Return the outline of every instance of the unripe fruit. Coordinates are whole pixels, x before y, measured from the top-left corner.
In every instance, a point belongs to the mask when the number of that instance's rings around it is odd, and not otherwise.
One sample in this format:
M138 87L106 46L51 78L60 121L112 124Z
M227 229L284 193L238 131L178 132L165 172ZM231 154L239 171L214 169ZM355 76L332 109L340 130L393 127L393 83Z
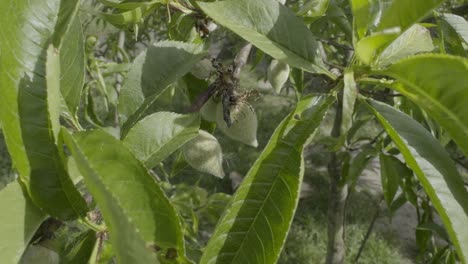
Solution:
M220 103L216 103L213 98L212 96L203 106L200 110L200 113L203 118L204 119L210 122L215 122L216 120L216 115L217 105Z
M244 102L242 102L234 106L231 106L231 115L232 125L228 128L223 115L223 108L222 104L218 104L216 115L216 120L217 124L221 131L229 137L233 139L254 147L258 147L258 143L256 135L257 131L258 123L256 115L250 105Z
M92 36L88 36L86 40L86 44L89 49L93 49L95 46L98 40L97 40L96 36L90 35Z
M290 69L289 65L280 61L276 60L272 60L268 68L267 75L270 83L274 89L276 93L279 93L289 77Z
M182 147L182 151L187 162L195 169L201 172L208 173L217 177L223 178L225 174L223 170L222 163L223 160L221 147L219 143L215 137L206 131L200 130L199 135L188 142Z

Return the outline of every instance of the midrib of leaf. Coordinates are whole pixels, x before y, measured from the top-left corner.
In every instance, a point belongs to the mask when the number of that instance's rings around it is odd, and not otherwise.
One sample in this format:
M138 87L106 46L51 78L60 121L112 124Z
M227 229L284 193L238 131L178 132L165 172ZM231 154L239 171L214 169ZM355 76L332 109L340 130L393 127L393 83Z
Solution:
M236 260L247 238L249 233L253 230L256 225L257 219L260 214L264 214L263 211L264 206L269 199L273 190L275 185L277 184L278 180L282 180L287 189L290 194L292 194L288 184L284 181L280 175L283 175L283 169L284 171L285 166L283 165L280 170L278 167L278 172L275 176L275 178L271 184L267 184L270 186L267 194L253 220L251 225L248 230L244 232L246 234L242 240L233 258L233 263L237 263ZM288 153L287 157L291 157L291 153L295 151L299 154L301 160L301 164L300 173L303 174L303 163L302 159L303 159L301 151L297 151L294 147L290 147L291 151ZM242 203L250 199L244 200L246 199L237 201L237 202ZM263 160L265 160L275 153L272 153ZM288 226L293 219L292 217L288 222ZM258 239L261 243L263 248L262 239ZM271 166L271 164L267 164L264 166ZM295 200L298 200L299 196L297 196ZM270 231L272 226L269 225ZM301 174L298 178L302 178ZM263 250L264 255L266 250ZM268 219L265 214L265 218ZM257 171L261 168L259 167ZM271 238L274 239L274 236ZM284 173L286 175L288 173ZM299 186L301 185L299 182ZM280 214L281 216L281 211Z
M271 45L279 47L281 47L280 49L284 54L285 52L286 57L290 57L290 55L292 55L297 58L296 59L301 61L301 64L303 64L302 68L306 68L303 70L311 70L307 68L309 67L313 67L312 68L319 73L323 73L328 75L328 72L325 71L319 67L315 65L313 61L309 61L305 59L299 54L283 45L283 44L277 42L269 38L257 31L232 24L231 25L232 28L237 28L237 30L241 31L243 36L244 35L249 35L253 38L255 38L262 41L266 45ZM309 52L307 48L306 51L309 56ZM332 76L330 76L334 78L336 77Z
M211 256L206 260L202 257L202 263L213 263L213 260L226 255L230 263L240 263L244 257L242 253L246 248L247 239L257 237L259 242L258 246L262 251L265 260L276 261L281 251L280 250L286 238L287 230L293 219L293 214L299 198L298 194L303 174L303 163L302 152L304 144L323 117L322 113L326 111L334 100L333 95L328 97L303 99L304 104L300 104L295 112L286 117L277 128L265 149L253 166L237 191L230 204L225 215L218 224L212 241L208 244L209 250L205 252L204 256ZM257 230L259 218L263 213L265 217L272 243L266 244L276 252L269 252L265 251L264 239L258 236ZM277 224L280 229L275 232L272 228L268 216L264 211L267 204L272 206L271 212L282 218ZM286 204L282 206L282 210L276 205L273 190L280 190L289 194ZM259 186L268 186L268 190L257 199L245 199L252 195L255 190L249 188ZM239 220L249 220L245 225L247 231L232 231L233 227L238 228L235 223ZM243 204L248 205L254 203L255 208L247 208L247 210L260 208L253 214L248 213L240 218L240 213L244 213ZM292 117L298 113L305 114L307 118L296 120ZM239 239L228 239L228 234L243 234ZM226 244L230 246L235 246L235 251L222 250ZM262 169L268 172L272 168L272 174L261 173ZM294 177L296 180L288 184L289 177ZM291 189L291 184L295 184L295 194ZM281 182L286 186L277 189ZM277 238L282 239L282 244L278 243ZM278 167L278 160L282 162Z
M121 206L120 200L116 197L113 194L107 186L100 178L98 175L97 170L93 167L92 162L90 162L84 154L80 149L80 153L85 160L87 165L91 170L94 175L94 177L95 183L99 184L101 190L107 190L104 193L107 197L111 199L120 211L120 214L126 219L128 224L133 227L133 231L137 230L136 225L135 227L133 223L129 217L125 217L129 215L128 213L123 206ZM140 232L135 232L140 240L141 240L143 244L145 243L145 239L140 235ZM125 181L116 181L119 182L124 182L125 184ZM119 160L114 160L117 161Z
M419 96L423 97L426 100L430 101L432 105L436 106L438 109L446 114L451 117L451 119L457 123L457 126L465 128L463 130L464 134L466 134L466 138L468 138L468 134L464 131L468 131L468 127L465 127L463 123L459 120L460 119L436 100L425 92L424 91L420 86L414 85L409 81L405 79L401 78L397 79L400 80L405 84L413 88L417 91ZM409 92L404 89L399 88L397 83L394 88L404 94L411 98L415 101L417 101L413 94Z
M439 199L439 195L445 196L445 193L438 193L434 187L435 186L439 186L441 182L450 191L449 183L445 180L445 176L436 167L431 164L431 169L436 170L440 177L436 178L433 175L429 177L433 180L429 180L414 157L410 148L417 152L413 147L409 147L394 128L390 122L372 106L370 106L366 101L365 104L372 108L372 110L379 120L390 132L389 134L393 134L392 139L400 150L407 164L415 173L418 179L422 184L426 193L428 194L437 211L441 217L448 232L456 247L459 254L461 254L462 262L465 263L465 258L464 253L467 249L462 248L456 231L454 227L452 218L449 217L448 212L454 207L449 204L444 203ZM449 199L453 199L455 203L460 203L460 201L455 198L455 195L450 192ZM465 214L467 213L465 208L460 204L455 204L462 210L465 210ZM463 241L463 245L467 245L468 240ZM455 227L460 227L460 224L456 224ZM427 161L423 156L422 158ZM449 224L445 223L449 221Z
M150 161L156 157L160 156L160 153L163 152L163 153L167 151L167 149L171 149L170 146L171 145L179 140L177 137L186 136L193 134L193 132L186 131L184 130L185 132L180 133L176 135L177 136L171 139L166 143L155 150L153 154L148 156L149 157L145 157L144 163L146 164L149 160Z
M265 29L259 28L258 24L252 14L249 4L255 1L248 1L244 9L243 3L239 3L239 13L249 18L248 23L236 23L237 18L223 10L231 7L231 0L222 7L223 13L219 12L220 6L209 6L216 3L199 3L205 13L209 9L208 15L216 21L248 41L252 39L258 40L253 44L272 56L289 64L303 69L307 71L314 72L327 75L330 79L337 79L334 75L327 71L325 67L321 67L323 63L317 53L311 56L309 48L306 44L317 45L317 41L311 35L309 39L311 43L304 42L305 47L303 47L305 54L299 54L295 51L287 47L287 43L280 43L279 41L285 39L296 48L292 42L292 38L288 36L292 33L286 28L280 31L285 33L288 37L277 37L277 40L272 38L272 35L276 37L279 31L279 29L271 30L278 26L288 27L287 23L277 24L274 15L280 16L281 12L287 9L275 1L263 1L262 4L267 4L278 5L278 14L272 14L266 12L271 9L263 8L261 16L270 21L271 28L269 28L267 33ZM296 26L302 22L291 22ZM290 19L294 17L294 13L292 16L286 19ZM303 29L308 30L305 24ZM307 59L302 56L306 55Z
M85 182L93 183L99 191L99 195L102 195L104 199L100 202L106 207L109 208L109 214L112 210L116 214L120 215L120 219L121 218L125 219L126 225L132 227L131 232L136 240L137 238L140 245L139 245L142 250L146 245L146 240L142 237L141 232L137 232L137 228L131 220L131 219L127 217L128 213L121 205L120 200L115 197L112 192L106 184L101 180L99 175L96 169L92 164L93 164L88 158L78 145L74 139L71 139L71 143L75 145L74 148L79 154L79 158L83 160L85 165L86 169L89 170L92 177L85 177ZM154 257L151 259L153 255L148 250L147 254L139 257L145 258L149 258L146 263L153 263L151 262L158 259ZM118 230L114 230L114 232L121 232ZM117 228L117 226L115 227L111 226L110 228ZM107 211L104 207L103 209ZM155 263L159 263L158 261Z
M126 121L122 126L122 139L126 136L131 129L138 121L142 119L143 116L153 103L158 99L160 95L164 93L170 86L168 85L157 93L148 98L144 98L143 102L134 113L130 115Z

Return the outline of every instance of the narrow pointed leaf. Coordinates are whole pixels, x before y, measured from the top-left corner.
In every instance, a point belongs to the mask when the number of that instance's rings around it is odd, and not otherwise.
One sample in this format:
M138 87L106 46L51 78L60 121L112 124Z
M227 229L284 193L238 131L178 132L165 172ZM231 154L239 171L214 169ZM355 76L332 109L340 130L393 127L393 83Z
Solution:
M37 229L47 216L27 198L27 194L23 193L22 189L19 182L15 181L6 186L4 189L0 190L0 210L2 213L2 223L0 226L0 234L2 234L2 238L0 241L0 263L18 263L23 253Z
M154 253L155 249L168 250L176 250L178 257L184 257L184 244L180 221L174 209L158 184L143 165L120 141L103 131L99 130L78 133L72 136L63 128L62 133L67 145L71 150L73 156L84 179L85 184L93 196L103 215L110 232L110 238L120 263L154 263L155 259Z
M379 159L380 157L381 177L384 198L390 208L396 193L400 184L401 179L406 175L410 175L411 171L399 160L397 158L381 153Z
M200 120L199 116L194 114L184 115L167 112L159 112L146 117L139 122L132 128L124 139L124 143L134 154L137 158L144 163L147 168L152 168L164 160L168 156L187 142L197 136L200 124Z
M141 23L144 17L150 13L156 6L156 3L151 5L142 5L134 9L113 14L96 12L91 12L96 15L100 17L115 26L118 27L124 28L129 25Z
M354 72L350 69L346 69L344 75L343 101L342 114L342 121L340 131L341 136L346 136L349 129L351 128L353 120L352 119L354 112L355 100L356 102L358 92L356 84L354 77Z
M57 57L57 47L50 46L52 40L60 42L59 38L54 36L53 29L57 32L63 32L68 25L64 16L68 14L70 10L76 7L77 1L48 1L46 6L43 1L7 0L0 3L0 24L9 25L6 29L0 31L0 48L1 52L0 61L0 118L8 148L15 166L18 170L20 178L33 201L37 206L54 216L64 219L73 218L86 212L86 205L79 193L74 187L64 168L55 142L59 124L60 100L59 84L56 77L60 75L60 63Z
M350 162L350 164L348 172L344 179L344 183L348 183L352 186L354 186L364 170L368 165L370 161L374 158L376 154L374 149L366 148L365 148L353 158Z
M92 254L93 249L95 246L97 239L95 230L88 230L79 236L73 243L69 244L69 248L66 248L66 253L60 256L61 263L74 264L90 263L90 258Z
M441 18L447 22L458 34L467 44L468 42L468 23L463 17L452 14L442 14Z
M78 109L80 103L84 81L85 65L84 43L81 25L79 16L75 16L68 31L66 32L60 50L60 63L61 67L60 76L60 86L61 92L64 102L66 114L73 118L74 118Z
M390 42L394 40L398 37L398 33L392 32L387 32L383 33L378 33L361 39L356 45L356 54L359 59L365 64L370 65L378 55Z
M197 2L201 9L210 17L218 23L234 32L260 49L274 58L292 66L312 72L325 74L334 79L333 75L327 71L319 54L318 44L310 31L306 26L292 11L275 0L229 0L209 3L207 2Z
M407 165L413 170L438 213L452 241L456 248L462 263L467 263L468 241L468 231L466 228L468 221L468 193L464 186L462 179L449 155L436 139L423 127L409 116L385 104L377 102L369 99L367 106L374 113L396 145L405 159Z
M353 16L353 28L358 40L364 37L367 31L369 25L371 21L371 2L368 0L350 0Z
M448 134L459 146L466 156L468 153L468 105L465 103L468 98L468 60L460 57L437 54L427 54L416 56L399 61L380 73L386 75L396 78L396 82L391 87L406 96L422 108L444 128Z
M330 1L328 0L309 0L301 7L297 13L298 16L313 17L320 17L324 15L328 7Z
M303 158L302 153L305 142L316 130L328 109L333 102L335 98L331 96L309 97L300 101L295 111L283 120L274 133L265 149L254 164L234 195L206 248L200 262L201 264L222 263L276 263L291 223L297 205L303 173Z
M409 27L415 23L419 22L422 19L443 2L446 0L410 0L412 1L404 0L394 0L387 9L384 13L380 22L376 30L379 31L391 28L398 27L402 31L406 30Z
M107 0L99 0L101 3L109 7L112 7L117 9L126 10L130 10L138 8L142 6L146 6L155 4L156 3L163 3L166 1L164 0L159 0L140 2L118 2Z
M158 97L169 85L177 80L187 73L192 67L197 62L207 54L203 50L202 45L188 44L180 42L170 41L158 42L136 58L128 74L127 79L123 85L119 99L119 108L120 120L123 125L122 133L123 137L135 123L142 118L150 113L148 109L151 107Z
M440 39L439 49L441 50L441 53L451 54L463 57L466 57L467 53L463 45L464 40L446 20L438 18L437 21L439 29Z
M429 30L422 26L416 24L411 27L402 34L386 47L378 57L375 64L379 67L383 67L391 64L399 60L412 55L423 52L428 52L433 50L434 48L430 34Z

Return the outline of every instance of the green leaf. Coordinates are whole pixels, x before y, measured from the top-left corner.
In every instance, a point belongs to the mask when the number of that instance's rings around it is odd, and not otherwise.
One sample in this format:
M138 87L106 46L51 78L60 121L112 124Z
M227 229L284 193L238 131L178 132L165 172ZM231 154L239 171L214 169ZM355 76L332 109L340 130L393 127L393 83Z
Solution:
M468 222L468 193L464 187L463 181L450 157L444 149L434 137L423 127L409 116L385 104L377 102L372 100L368 100L368 107L377 117L402 154L408 166L413 170L443 222L452 241L456 248L462 263L466 263L468 248L468 231L465 227Z
M0 82L2 86L0 90L0 117L9 152L15 165L19 172L20 179L35 204L52 216L64 219L69 219L87 213L86 204L66 173L57 148L55 135L59 129L60 97L59 82L60 66L55 47L50 46L48 53L49 45L53 39L54 29L58 32L63 32L63 27L67 26L63 17L69 14L69 10L75 7L77 1L50 1L45 6L43 1L10 0L0 3L0 24L9 25L7 29L1 31L0 36ZM57 35L54 39L58 41Z
M466 57L466 52L463 46L464 41L461 37L449 23L439 17L437 21L439 29L438 28L439 38L439 49L441 53L445 53L450 54Z
M352 186L354 186L364 170L368 165L370 161L374 158L376 154L374 149L369 148L365 148L360 152L351 160L347 176L343 179L344 181L343 186L345 182L346 183L348 183Z
M76 161L88 189L93 196L103 215L110 232L110 240L114 248L120 263L152 263L156 261L154 253L155 249L161 248L162 252L169 250L176 250L179 257L183 257L185 253L181 224L176 212L160 187L140 161L126 148L122 142L103 131L99 130L78 133L72 136L63 128L62 134Z
M46 92L47 108L49 116L49 128L53 134L55 140L57 140L60 129L60 112L61 108L60 93L60 57L56 48L52 44L47 48L46 63Z
M296 92L296 95L298 99L301 98L304 90L304 71L301 69L296 68L292 68L290 73L289 78L290 82L292 83L294 88Z
M81 25L79 16L75 16L68 31L64 37L60 51L60 63L61 67L60 76L60 87L62 96L64 99L66 107L66 113L72 118L74 119L79 106L81 98L84 80L85 66L85 62L84 43Z
M396 193L400 184L401 178L405 175L411 174L411 172L401 161L396 158L392 156L386 155L382 153L380 155L380 166L382 186L383 190L383 194L389 208L390 208Z
M350 0L351 3L351 7L353 15L353 25L354 31L356 35L356 40L358 40L364 37L367 31L369 23L370 23L371 19L371 10L370 1L368 0Z
M79 236L73 243L68 246L71 247L64 250L68 251L63 255L61 255L60 259L60 263L73 264L77 264L88 263L92 254L93 249L96 243L97 238L96 236L96 232L92 230L88 230Z
M166 1L160 0L147 1L139 2L118 2L107 0L99 0L101 3L109 7L111 7L123 10L130 10L138 8L144 6L152 5L156 3L162 3Z
M100 17L115 26L120 28L124 28L129 25L141 23L146 16L152 12L155 7L159 4L159 1L150 1L152 2L138 3L131 3L119 4L125 11L113 14L97 12L90 12L93 14ZM134 5L133 9L129 8Z
M128 74L128 78L123 85L119 99L119 108L120 120L123 125L122 132L123 138L131 127L142 118L150 113L150 108L156 100L165 90L168 86L186 74L192 67L197 62L206 54L202 45L189 44L173 41L163 41L149 47L147 51L141 53L135 60Z
M55 27L52 38L52 43L55 47L60 49L67 34L73 26L73 22L77 16L78 11L80 4L80 0L72 0L65 3L60 3L59 15ZM55 2L61 2L60 0Z
M328 7L330 1L328 0L309 0L301 7L297 13L298 16L315 17L320 17L324 15Z
M327 71L319 54L318 44L310 31L306 26L291 10L274 0L259 0L255 1L247 0L227 0L209 3L205 2L198 2L201 9L210 17L218 23L234 32L260 49L274 58L279 60L294 67L300 68L310 72L325 74L334 80L335 78L331 73Z
M465 99L468 98L468 60L463 58L439 54L426 54L405 59L394 64L387 69L379 73L398 79L390 86L394 89L406 96L422 108L444 128L448 134L459 146L466 156L468 153L468 106Z
M378 67L384 67L389 65L403 58L419 53L432 51L434 48L430 34L429 30L422 26L416 24L411 27L402 34L386 47L378 57L375 63Z
M295 111L286 117L275 131L266 147L242 182L232 199L207 246L200 262L201 264L222 263L276 263L294 215L299 196L299 192L304 170L302 151L305 143L316 130L328 109L336 99L332 96L325 96L313 97L309 96L300 101Z
M366 37L357 42L355 49L356 49L356 54L359 60L368 65L372 64L376 56L392 41L398 37L398 33L392 32L386 32L382 33L378 33L368 37Z
M2 223L0 226L0 233L3 239L0 240L0 263L18 263L23 253L40 224L45 220L46 216L40 209L35 206L23 192L18 180L6 186L5 188L0 191L0 210L2 213Z
M159 112L146 117L139 122L132 128L124 139L124 144L133 152L137 159L144 163L147 168L153 168L161 162L168 156L187 142L198 135L200 120L199 116L195 114L185 115L167 112Z
M340 130L340 136L346 137L347 132L351 128L353 121L354 107L358 92L356 84L354 78L354 72L350 69L346 69L344 75L343 103L342 112L342 120Z
M435 223L429 222L430 223L425 223L418 225L417 229L432 231L435 233L436 233L442 238L447 241L449 241L449 237L445 229L441 226Z
M404 0L393 0L387 10L385 11L379 24L377 27L376 31L380 31L396 27L403 31L405 30L415 23L420 21L422 19L443 2L446 0L410 0L412 1Z
M452 14L442 14L441 17L444 20L451 26L466 43L468 43L468 23L463 17Z

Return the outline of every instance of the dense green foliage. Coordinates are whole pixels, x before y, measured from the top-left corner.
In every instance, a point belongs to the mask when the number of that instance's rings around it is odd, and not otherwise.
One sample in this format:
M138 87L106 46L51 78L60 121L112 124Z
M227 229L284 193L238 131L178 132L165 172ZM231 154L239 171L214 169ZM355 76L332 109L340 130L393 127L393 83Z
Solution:
M202 263L318 263L337 264L359 259L369 239L372 250L383 244L371 233L382 204L391 217L406 203L416 210L415 246L418 250L414 260L423 263L468 263L468 201L467 180L462 175L468 168L468 58L468 6L464 1L422 0L220 0L150 0L144 1L86 0L5 0L0 3L0 24L7 25L0 33L0 126L1 130L0 195L0 263ZM370 163L379 163L380 189L374 205L377 209L367 232L348 223L347 218L366 220L359 216L359 181ZM304 205L295 219L300 197L306 192L308 174L326 181L327 191L317 191L305 201L318 205L312 212L322 223L309 219ZM324 237L327 222L327 245L307 236L310 232ZM311 158L310 147L321 150ZM301 252L293 253L294 247L302 247ZM381 253L391 259L391 251Z

